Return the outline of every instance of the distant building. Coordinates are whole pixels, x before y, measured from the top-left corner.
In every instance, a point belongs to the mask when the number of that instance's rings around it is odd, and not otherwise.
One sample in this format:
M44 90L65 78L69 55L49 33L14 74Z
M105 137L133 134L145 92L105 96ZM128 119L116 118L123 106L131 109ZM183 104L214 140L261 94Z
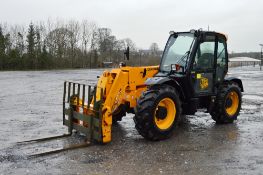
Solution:
M113 64L113 62L105 62L107 61L103 62L103 67L106 68L112 68Z
M232 57L234 58L229 58L229 64L228 62L229 67L247 66L251 65L256 66L254 65L259 65L261 61L261 60L256 59L248 57Z

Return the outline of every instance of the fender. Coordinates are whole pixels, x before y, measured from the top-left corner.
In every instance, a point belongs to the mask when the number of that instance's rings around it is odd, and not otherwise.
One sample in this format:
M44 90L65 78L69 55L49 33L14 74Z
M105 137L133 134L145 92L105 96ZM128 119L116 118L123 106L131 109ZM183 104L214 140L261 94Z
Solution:
M242 80L238 78L234 77L227 77L229 78L225 78L224 81L225 82L233 81L233 82L237 83L241 90L241 92L244 92L243 83L242 85Z
M183 90L180 84L175 80L169 77L154 77L152 78L148 78L145 83L145 85L150 86L165 84L169 85L175 88L178 92L180 96L183 100L185 99L185 95Z

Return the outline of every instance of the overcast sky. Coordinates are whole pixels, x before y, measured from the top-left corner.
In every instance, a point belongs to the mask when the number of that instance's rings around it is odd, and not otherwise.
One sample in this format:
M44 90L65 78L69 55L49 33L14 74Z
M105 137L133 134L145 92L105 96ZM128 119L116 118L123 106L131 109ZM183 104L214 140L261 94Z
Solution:
M58 18L67 20L72 19L79 20L86 19L97 22L100 27L106 27L111 28L114 35L119 39L129 37L135 42L137 47L142 48L148 48L152 42L157 42L160 48L163 49L167 39L169 31L187 31L191 29L198 29L200 28L207 29L209 24L211 30L226 33L229 38L228 43L229 51L233 51L237 52L244 51L260 51L259 43L263 43L263 0L169 0L0 0L0 22L7 22L13 24L23 24L27 25L31 22L43 20L45 21L49 18L55 19Z

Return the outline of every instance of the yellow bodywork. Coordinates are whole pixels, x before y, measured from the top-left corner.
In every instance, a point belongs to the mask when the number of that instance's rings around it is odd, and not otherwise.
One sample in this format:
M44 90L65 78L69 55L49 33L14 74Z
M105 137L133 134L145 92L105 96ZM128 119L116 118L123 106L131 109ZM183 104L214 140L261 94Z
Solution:
M147 78L152 77L158 72L159 66L148 66L146 67L124 67L116 69L112 69L111 71L104 71L102 75L99 79L97 84L96 99L101 99L101 92L103 92L103 96L104 102L102 109L102 134L103 140L102 138L103 143L111 142L112 113L122 104L128 104L130 108L135 108L137 99L141 96L142 91L146 90L146 85L144 84Z

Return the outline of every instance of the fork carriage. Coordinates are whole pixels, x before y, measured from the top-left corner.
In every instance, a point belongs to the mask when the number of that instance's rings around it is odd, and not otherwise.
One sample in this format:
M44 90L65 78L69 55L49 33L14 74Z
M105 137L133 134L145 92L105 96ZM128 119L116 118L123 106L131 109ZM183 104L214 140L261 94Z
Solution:
M75 130L85 134L88 141L93 141L102 142L102 114L101 110L103 105L103 89L84 84L76 83L66 81L64 82L63 101L63 125L67 126L69 134L72 134L72 131ZM100 95L96 95L98 90L100 91Z

